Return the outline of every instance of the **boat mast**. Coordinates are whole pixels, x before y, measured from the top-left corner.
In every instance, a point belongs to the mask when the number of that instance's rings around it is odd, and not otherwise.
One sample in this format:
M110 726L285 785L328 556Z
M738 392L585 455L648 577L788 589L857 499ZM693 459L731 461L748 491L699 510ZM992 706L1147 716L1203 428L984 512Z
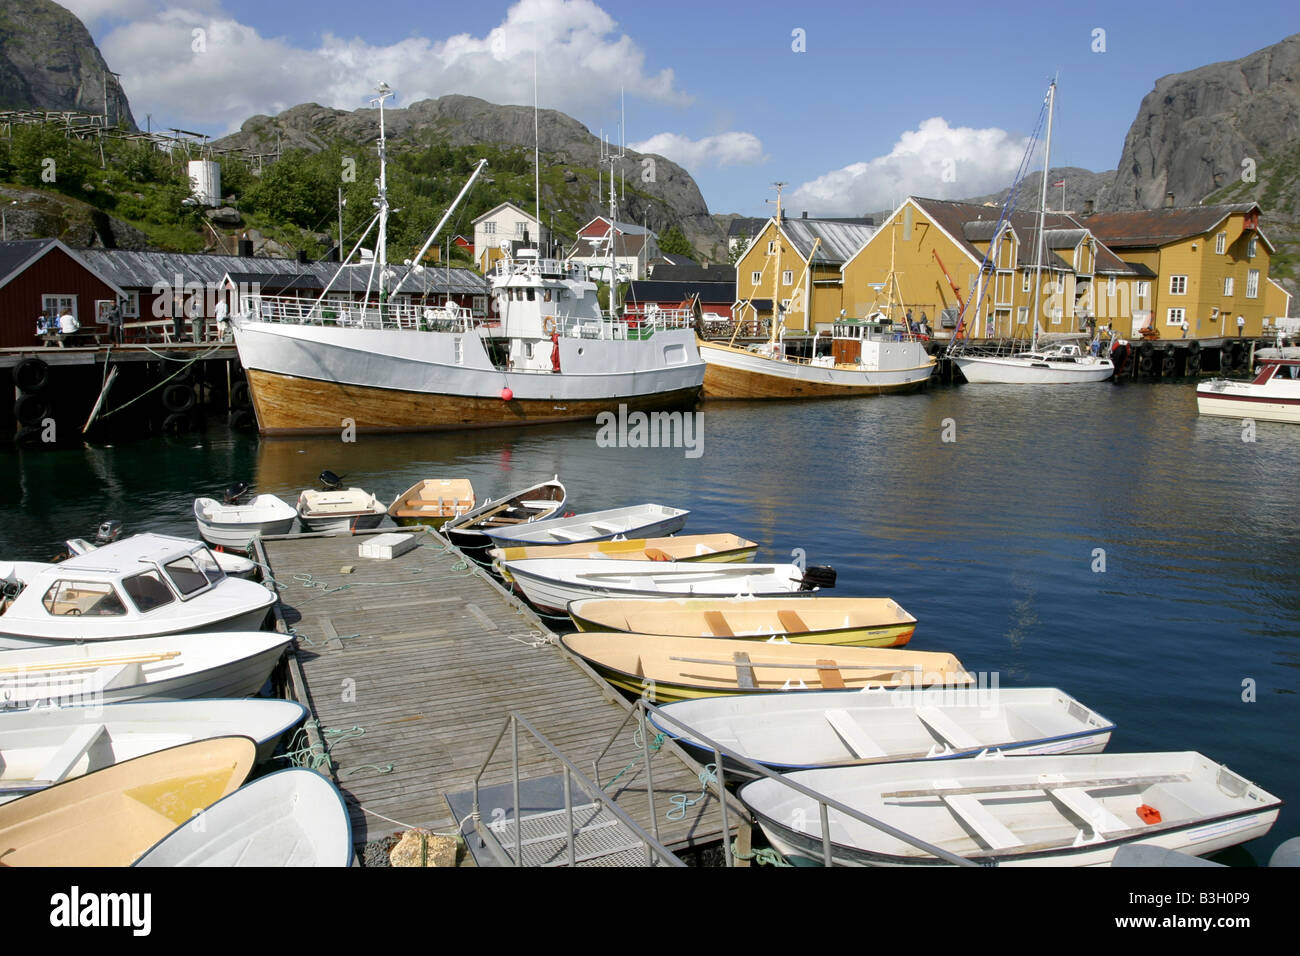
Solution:
M781 319L779 294L780 290L781 252L781 192L786 182L778 182L773 184L777 191L775 221L775 253L776 259L773 280L773 297L772 302L773 314L770 339L770 345L774 348L777 343L778 329L778 320Z
M382 81L376 89L380 123L380 136L377 149L380 165L380 174L376 204L379 210L376 261L379 277L379 291L380 313L382 319L384 303L387 299L386 284L387 262L386 253L387 225L389 209L386 188L386 139L384 117L384 101L393 95L391 88ZM368 282L367 299L369 295L369 283Z
M1055 90L1056 82L1055 77L1048 89L1048 114L1040 197L1034 285L1035 299L1032 305L1034 313L1033 338L1031 349L1036 349L1039 335L1039 315L1041 307L1041 278L1043 255L1045 240L1044 236L1048 172L1050 165L1050 151Z
M537 60L536 49L533 53L534 93L534 123L535 145L535 217L537 234L535 238L539 259L542 249L541 238L540 203L540 148L538 114L538 93Z
M617 281L616 260L615 254L617 195L614 179L614 165L616 160L622 161L624 155L621 149L619 154L610 154L609 159L611 170L611 174L609 182L609 207L610 211L609 234L609 314L612 321L616 315L615 305Z

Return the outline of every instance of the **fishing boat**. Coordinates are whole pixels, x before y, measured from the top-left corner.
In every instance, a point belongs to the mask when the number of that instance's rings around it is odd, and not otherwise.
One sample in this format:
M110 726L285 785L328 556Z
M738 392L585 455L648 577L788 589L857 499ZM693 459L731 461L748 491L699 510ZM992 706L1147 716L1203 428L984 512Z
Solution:
M233 735L249 737L257 746L256 761L268 760L282 736L308 716L306 708L292 700L256 699L183 701L151 701L0 713L0 804L66 780L97 771L136 757L197 740Z
M188 634L128 640L75 643L7 651L0 655L0 710L19 710L39 706L73 707L139 700L178 700L245 697L256 693L266 682L290 638L278 632Z
M487 164L482 160L422 247L404 267L387 261L386 147L383 107L392 91L382 84L378 90L380 171L376 212L356 248L373 236L374 258L354 263L350 254L318 299L256 294L242 296L232 318L235 341L262 434L337 434L344 419L359 433L422 431L592 420L600 412L692 409L699 398L704 372L689 311L673 310L631 319L618 315L612 300L619 282L611 282L611 309L603 315L587 266L547 255L544 248L521 249L507 241L508 256L496 261L490 274L491 315L474 313L454 303L422 304L415 293L427 251ZM336 287L349 297L353 289L364 290L364 298L341 305L329 298ZM616 219L614 184L611 178L611 221Z
M247 777L255 760L256 744L244 736L230 736L193 742L152 753L61 783L0 806L0 856L5 866L78 867L128 866L160 839L190 821L194 815L237 789Z
M468 556L480 563L487 563L487 551L493 546L488 534L493 530L543 520L563 511L567 503L567 491L556 475L552 480L546 481L499 499L487 499L483 504L448 521L443 526L443 535Z
M573 633L558 638L564 647L586 661L611 684L636 695L645 694L653 701L662 702L720 695L883 687L968 685L976 679L949 653L854 647L835 647L769 642L614 633Z
M399 495L388 508L388 514L396 524L404 526L423 524L439 529L449 520L474 509L476 502L472 483L466 479L423 479Z
M0 649L78 642L95 642L204 631L252 630L261 627L276 597L271 590L250 581L227 577L208 548L196 541L149 533L132 536L58 563L0 562Z
M806 571L793 564L717 564L623 561L613 564L606 560L589 561L577 559L527 559L505 563L514 583L534 606L549 614L565 616L570 602L595 597L647 597L693 595L726 596L744 595L753 597L808 595L835 584L835 572L829 568L811 568Z
M841 598L814 596L810 597L736 598L589 599L571 602L567 610L579 630L647 633L686 637L763 639L782 634L792 643L884 647L905 645L913 635L917 620L889 598Z
M1145 845L1203 856L1265 835L1276 820L1282 801L1234 772L1197 752L975 758L938 764L926 761L799 771L785 777L951 853L988 865L1105 866L1120 846ZM746 784L739 792L774 847L787 857L822 860L822 826L817 802L775 780L765 779ZM933 856L831 808L828 812L834 865L904 866L945 864Z
M344 489L308 490L302 491L297 503L297 515L307 530L313 532L350 532L372 529L378 526L387 514L388 508L373 495L358 487Z
M1300 356L1283 358L1280 353L1294 349L1278 350L1280 356L1264 358L1255 377L1249 382L1219 378L1199 384L1196 389L1198 410L1201 415L1294 423L1300 423L1300 369Z
M1005 689L981 687L951 689L901 689L876 692L830 691L791 695L744 695L702 698L665 705L663 714L687 725L687 730L652 713L651 721L705 764L715 760L713 748L699 738L707 738L776 772L836 766L971 757L987 751L1019 755L1102 752L1109 741L1115 725L1062 691L1050 688ZM724 757L728 776L757 777L748 767Z
M346 803L332 781L310 769L292 768L260 777L207 807L188 824L179 826L140 856L133 865L143 867L347 867L352 862L352 831Z
M528 545L584 543L610 540L616 537L652 537L673 535L684 526L690 511L652 503L636 505L533 522L520 526L491 529L488 534L496 548L504 548Z
M488 555L494 567L507 581L511 581L506 562L537 558L572 558L588 560L655 561L675 561L709 563L751 563L759 548L756 543L732 534L724 533L653 538L633 538L574 544L538 544L489 549Z
M222 502L202 496L194 501L193 510L199 533L203 540L212 545L244 551L248 550L254 537L290 533L297 515L295 508L273 494L262 494L245 503L239 503L239 494L227 494Z

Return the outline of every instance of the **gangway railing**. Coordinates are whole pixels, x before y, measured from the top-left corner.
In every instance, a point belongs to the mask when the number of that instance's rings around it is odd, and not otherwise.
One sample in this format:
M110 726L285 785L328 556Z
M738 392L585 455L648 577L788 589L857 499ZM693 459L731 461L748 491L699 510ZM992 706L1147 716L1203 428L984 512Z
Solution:
M727 757L759 776L773 780L815 801L819 806L822 840L823 866L833 866L833 844L831 840L828 815L830 809L867 825L944 861L958 866L979 867L979 863L946 850L852 808L829 796L817 792L765 767L701 734L687 724L665 712L642 695L593 762L594 779L599 782L599 764L634 715L639 722L654 832L658 833L658 821L655 815L650 760L650 736L647 718L650 713L690 734L692 738L714 752L714 773L705 785L713 787L719 803L727 866L735 866L735 851L731 844L723 756Z

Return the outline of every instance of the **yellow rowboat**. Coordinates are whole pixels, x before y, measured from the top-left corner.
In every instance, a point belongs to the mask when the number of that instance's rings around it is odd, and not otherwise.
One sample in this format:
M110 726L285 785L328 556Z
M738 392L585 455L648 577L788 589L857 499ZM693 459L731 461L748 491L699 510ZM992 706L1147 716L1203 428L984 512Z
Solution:
M399 495L388 509L389 516L399 525L426 524L439 529L445 522L474 508L476 503L474 490L471 482L466 479L424 479Z
M248 737L232 736L199 741L145 755L60 784L0 806L0 866L128 866L162 838L188 822L196 814L239 788L253 767L257 745Z
M614 631L687 637L762 640L784 634L791 643L875 647L903 646L911 639L917 620L889 598L842 598L816 596L797 598L722 598L590 599L571 602L568 609L575 624L581 631Z
M559 637L562 646L584 659L612 685L657 702L663 702L729 694L887 687L954 686L974 683L975 679L952 654L858 647L840 647L623 633L576 633Z
M524 545L504 548L493 548L488 552L505 581L511 579L504 562L535 558L571 558L591 560L603 559L715 563L748 563L753 561L759 547L756 543L730 533L597 541L584 543Z

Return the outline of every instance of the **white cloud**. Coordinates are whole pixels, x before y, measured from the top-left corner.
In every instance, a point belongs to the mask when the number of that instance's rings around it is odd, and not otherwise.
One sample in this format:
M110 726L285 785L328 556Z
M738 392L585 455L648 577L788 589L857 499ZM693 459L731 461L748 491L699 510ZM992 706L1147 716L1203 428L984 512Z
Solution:
M98 44L111 68L119 70L136 117L152 112L155 124L229 132L254 113L274 113L297 103L312 102L343 109L359 109L380 80L398 91L395 107L453 92L474 95L498 103L532 103L533 56L536 51L541 105L575 114L608 107L621 86L631 95L682 106L691 100L676 87L672 69L648 72L645 54L593 0L517 0L500 24L481 37L464 33L441 39L414 36L383 47L327 33L314 50L295 47L283 39L263 37L254 27L235 21L208 0L129 0L133 10L146 1L152 9L112 29ZM120 16L105 0L75 0L73 6L95 16Z
M935 117L922 121L917 129L904 132L887 155L832 171L798 187L789 197L789 208L805 209L815 215L855 215L892 207L910 194L941 199L969 197L995 192L1010 185L1022 159L1027 140L1016 138L1000 128L950 127L942 117Z
M710 167L719 167L756 164L766 160L761 142L756 135L746 132L730 131L696 140L674 133L659 133L641 142L629 144L631 149L641 153L654 153L672 160L688 170Z

